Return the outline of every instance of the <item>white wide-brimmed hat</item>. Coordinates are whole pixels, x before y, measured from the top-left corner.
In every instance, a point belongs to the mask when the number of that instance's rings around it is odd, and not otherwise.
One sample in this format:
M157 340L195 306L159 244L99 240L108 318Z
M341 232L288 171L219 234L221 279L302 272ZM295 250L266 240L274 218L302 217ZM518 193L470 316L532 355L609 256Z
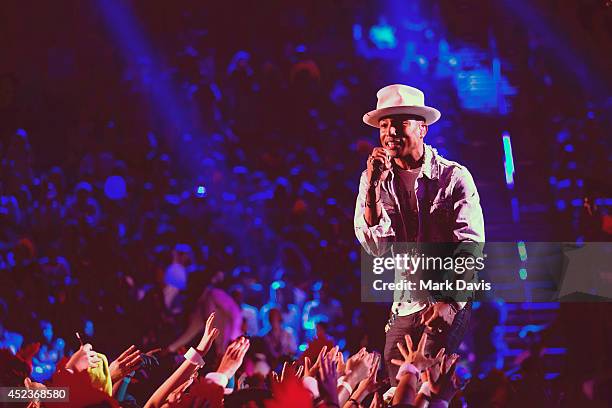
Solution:
M379 120L386 116L400 114L408 114L417 115L423 117L427 125L432 124L441 118L441 114L437 109L424 105L424 93L416 88L399 84L395 84L384 87L377 92L377 96L378 100L376 109L366 113L363 117L364 123L374 127L379 127Z

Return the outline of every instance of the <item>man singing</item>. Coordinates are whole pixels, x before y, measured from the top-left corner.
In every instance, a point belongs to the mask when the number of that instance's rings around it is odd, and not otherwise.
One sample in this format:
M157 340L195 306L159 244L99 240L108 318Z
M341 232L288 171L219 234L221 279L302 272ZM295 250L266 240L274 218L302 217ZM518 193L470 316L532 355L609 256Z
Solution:
M367 161L367 169L362 173L354 221L356 236L365 250L373 256L382 256L392 250L394 244L402 242L429 243L452 243L452 256L481 256L484 239L484 223L477 190L471 175L465 167L455 162L444 159L430 146L423 142L429 126L439 120L441 114L437 109L425 106L423 93L418 89L404 85L390 85L378 90L377 108L365 114L362 119L368 125L379 128L381 147L374 148ZM404 335L410 335L414 344L418 343L423 333L428 333L425 352L432 357L444 346L448 355L458 347L467 328L470 311L470 303L448 300L435 302L432 298L411 301L410 294L396 292L391 317L386 328L385 361L392 385L396 385L397 366L391 363L391 359L402 359L397 343L404 343ZM464 278L469 280L473 277L468 273Z

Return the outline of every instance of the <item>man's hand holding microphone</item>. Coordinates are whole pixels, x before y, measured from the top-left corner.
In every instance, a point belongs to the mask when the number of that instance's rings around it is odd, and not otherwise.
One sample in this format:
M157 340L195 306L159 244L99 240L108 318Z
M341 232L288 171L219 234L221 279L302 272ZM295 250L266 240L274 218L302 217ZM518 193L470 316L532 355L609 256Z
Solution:
M386 179L391 169L391 158L387 151L381 147L374 148L367 161L367 174L368 188L366 198L366 203L365 218L368 225L372 226L378 224L382 212L380 204L381 182Z

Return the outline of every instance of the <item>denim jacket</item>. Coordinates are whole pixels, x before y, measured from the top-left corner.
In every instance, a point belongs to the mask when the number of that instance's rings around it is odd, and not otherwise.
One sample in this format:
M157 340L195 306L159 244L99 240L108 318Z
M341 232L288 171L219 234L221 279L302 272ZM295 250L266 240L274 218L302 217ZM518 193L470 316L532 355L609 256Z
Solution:
M457 243L454 254L464 253L481 257L485 239L483 216L478 192L470 172L464 166L439 156L436 150L428 145L424 145L424 159L421 171L415 182L415 190L417 201L418 223L417 242ZM365 250L373 256L383 256L391 249L394 242L406 242L405 226L401 211L402 205L396 192L397 186L393 169L381 185L382 214L377 225L369 226L365 219L365 208L368 185L366 170L362 173L355 211L354 224L356 236Z

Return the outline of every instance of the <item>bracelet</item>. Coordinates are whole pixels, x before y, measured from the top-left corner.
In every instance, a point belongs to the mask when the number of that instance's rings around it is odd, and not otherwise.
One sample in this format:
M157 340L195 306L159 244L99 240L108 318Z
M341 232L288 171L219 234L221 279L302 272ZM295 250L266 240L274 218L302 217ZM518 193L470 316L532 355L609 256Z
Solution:
M198 366L204 366L205 364L203 359L199 352L192 347L185 353L184 358L191 363Z
M371 208L375 208L380 201L381 201L381 197L379 197L374 203L374 205L370 205L370 204L366 199L366 204L365 202L366 207Z
M426 397L426 398L429 402L431 395L431 387L429 382L427 381L426 381L422 383L420 388L418 392Z

